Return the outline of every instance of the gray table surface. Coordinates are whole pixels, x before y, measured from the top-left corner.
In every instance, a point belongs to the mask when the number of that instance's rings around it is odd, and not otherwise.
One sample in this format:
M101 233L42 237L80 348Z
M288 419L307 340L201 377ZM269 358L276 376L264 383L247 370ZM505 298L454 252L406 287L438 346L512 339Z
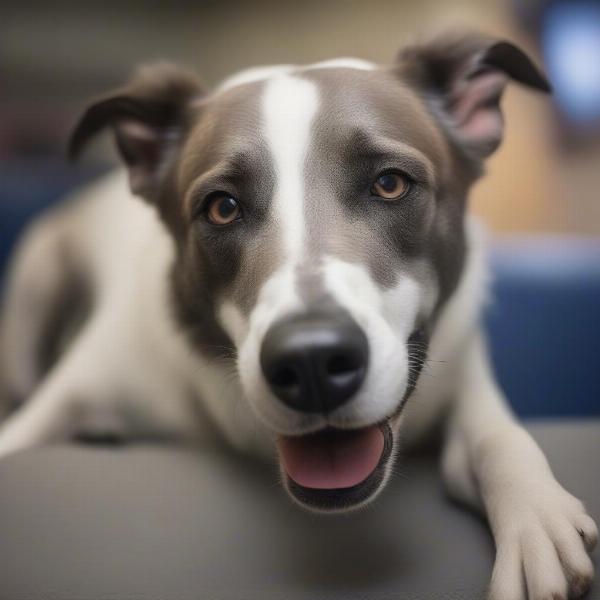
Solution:
M304 513L289 501L277 483L274 466L261 466L224 453L162 446L131 446L120 448L86 447L60 447L27 452L0 461L0 600L302 600L365 599L473 600L483 598L493 561L493 543L484 522L444 499L434 458L426 456L410 457L400 462L393 482L376 503L361 513L328 518ZM600 421L562 422L555 424L536 424L529 427L548 455L554 471L566 487L585 501L595 518L600 517ZM587 598L600 599L600 583Z

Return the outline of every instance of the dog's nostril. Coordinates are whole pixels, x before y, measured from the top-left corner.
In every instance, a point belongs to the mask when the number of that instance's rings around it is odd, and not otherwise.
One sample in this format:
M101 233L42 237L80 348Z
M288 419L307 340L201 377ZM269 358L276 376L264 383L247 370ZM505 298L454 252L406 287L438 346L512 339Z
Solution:
M299 378L297 372L293 369L288 367L284 367L275 372L270 378L270 382L274 385L286 388L290 388L299 385Z

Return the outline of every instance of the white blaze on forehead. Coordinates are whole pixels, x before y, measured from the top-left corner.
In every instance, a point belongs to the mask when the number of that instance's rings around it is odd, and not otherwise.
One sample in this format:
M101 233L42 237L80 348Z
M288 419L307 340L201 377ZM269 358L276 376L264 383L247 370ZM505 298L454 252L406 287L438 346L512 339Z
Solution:
M266 141L274 164L276 181L273 199L272 210L284 244L286 262L295 263L301 254L304 230L304 176L306 156L310 140L311 126L319 104L317 88L314 83L300 78L286 75L269 80L266 85L262 101L262 118Z

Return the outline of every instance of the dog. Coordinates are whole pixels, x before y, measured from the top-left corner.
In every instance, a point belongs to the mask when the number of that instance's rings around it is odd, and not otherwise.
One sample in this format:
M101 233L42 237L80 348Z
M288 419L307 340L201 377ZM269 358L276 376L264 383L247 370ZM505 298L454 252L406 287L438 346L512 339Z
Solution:
M367 505L386 487L399 444L412 445L439 427L443 428L442 474L450 495L486 515L498 548L488 596L498 600L565 598L585 594L594 576L589 553L597 541L597 527L581 503L559 485L540 449L514 418L492 375L479 317L487 292L483 233L466 211L468 191L502 138L501 95L510 79L541 92L551 91L544 74L512 43L469 32L436 37L404 47L390 66L354 59L337 59L304 66L284 65L251 69L232 76L209 93L192 72L163 62L142 67L127 85L93 102L76 126L69 147L73 158L103 129L111 129L125 168L110 174L33 223L21 242L9 272L1 324L3 394L18 404L0 426L0 455L78 436L141 437L151 435L223 439L245 453L278 457L284 487L295 503L318 512L350 511ZM426 362L436 377L419 377Z

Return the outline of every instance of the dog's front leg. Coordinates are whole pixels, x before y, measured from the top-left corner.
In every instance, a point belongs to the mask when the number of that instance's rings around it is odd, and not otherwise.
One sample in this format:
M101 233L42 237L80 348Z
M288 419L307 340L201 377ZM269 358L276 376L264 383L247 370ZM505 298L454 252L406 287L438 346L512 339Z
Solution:
M85 404L92 405L93 400L98 393L110 385L110 374L103 369L101 336L97 335L97 327L87 325L65 354L49 372L32 395L24 404L0 424L0 457L22 450L70 438L76 433L81 410Z
M489 366L484 342L478 335L467 342L459 375L458 395L448 423L447 439L442 464L445 481L451 496L485 511L496 545L496 558L488 597L497 600L555 600L578 597L588 589L593 577L593 565L588 554L597 542L597 527L580 501L564 490L554 477L542 452L527 432L514 419L494 381Z

